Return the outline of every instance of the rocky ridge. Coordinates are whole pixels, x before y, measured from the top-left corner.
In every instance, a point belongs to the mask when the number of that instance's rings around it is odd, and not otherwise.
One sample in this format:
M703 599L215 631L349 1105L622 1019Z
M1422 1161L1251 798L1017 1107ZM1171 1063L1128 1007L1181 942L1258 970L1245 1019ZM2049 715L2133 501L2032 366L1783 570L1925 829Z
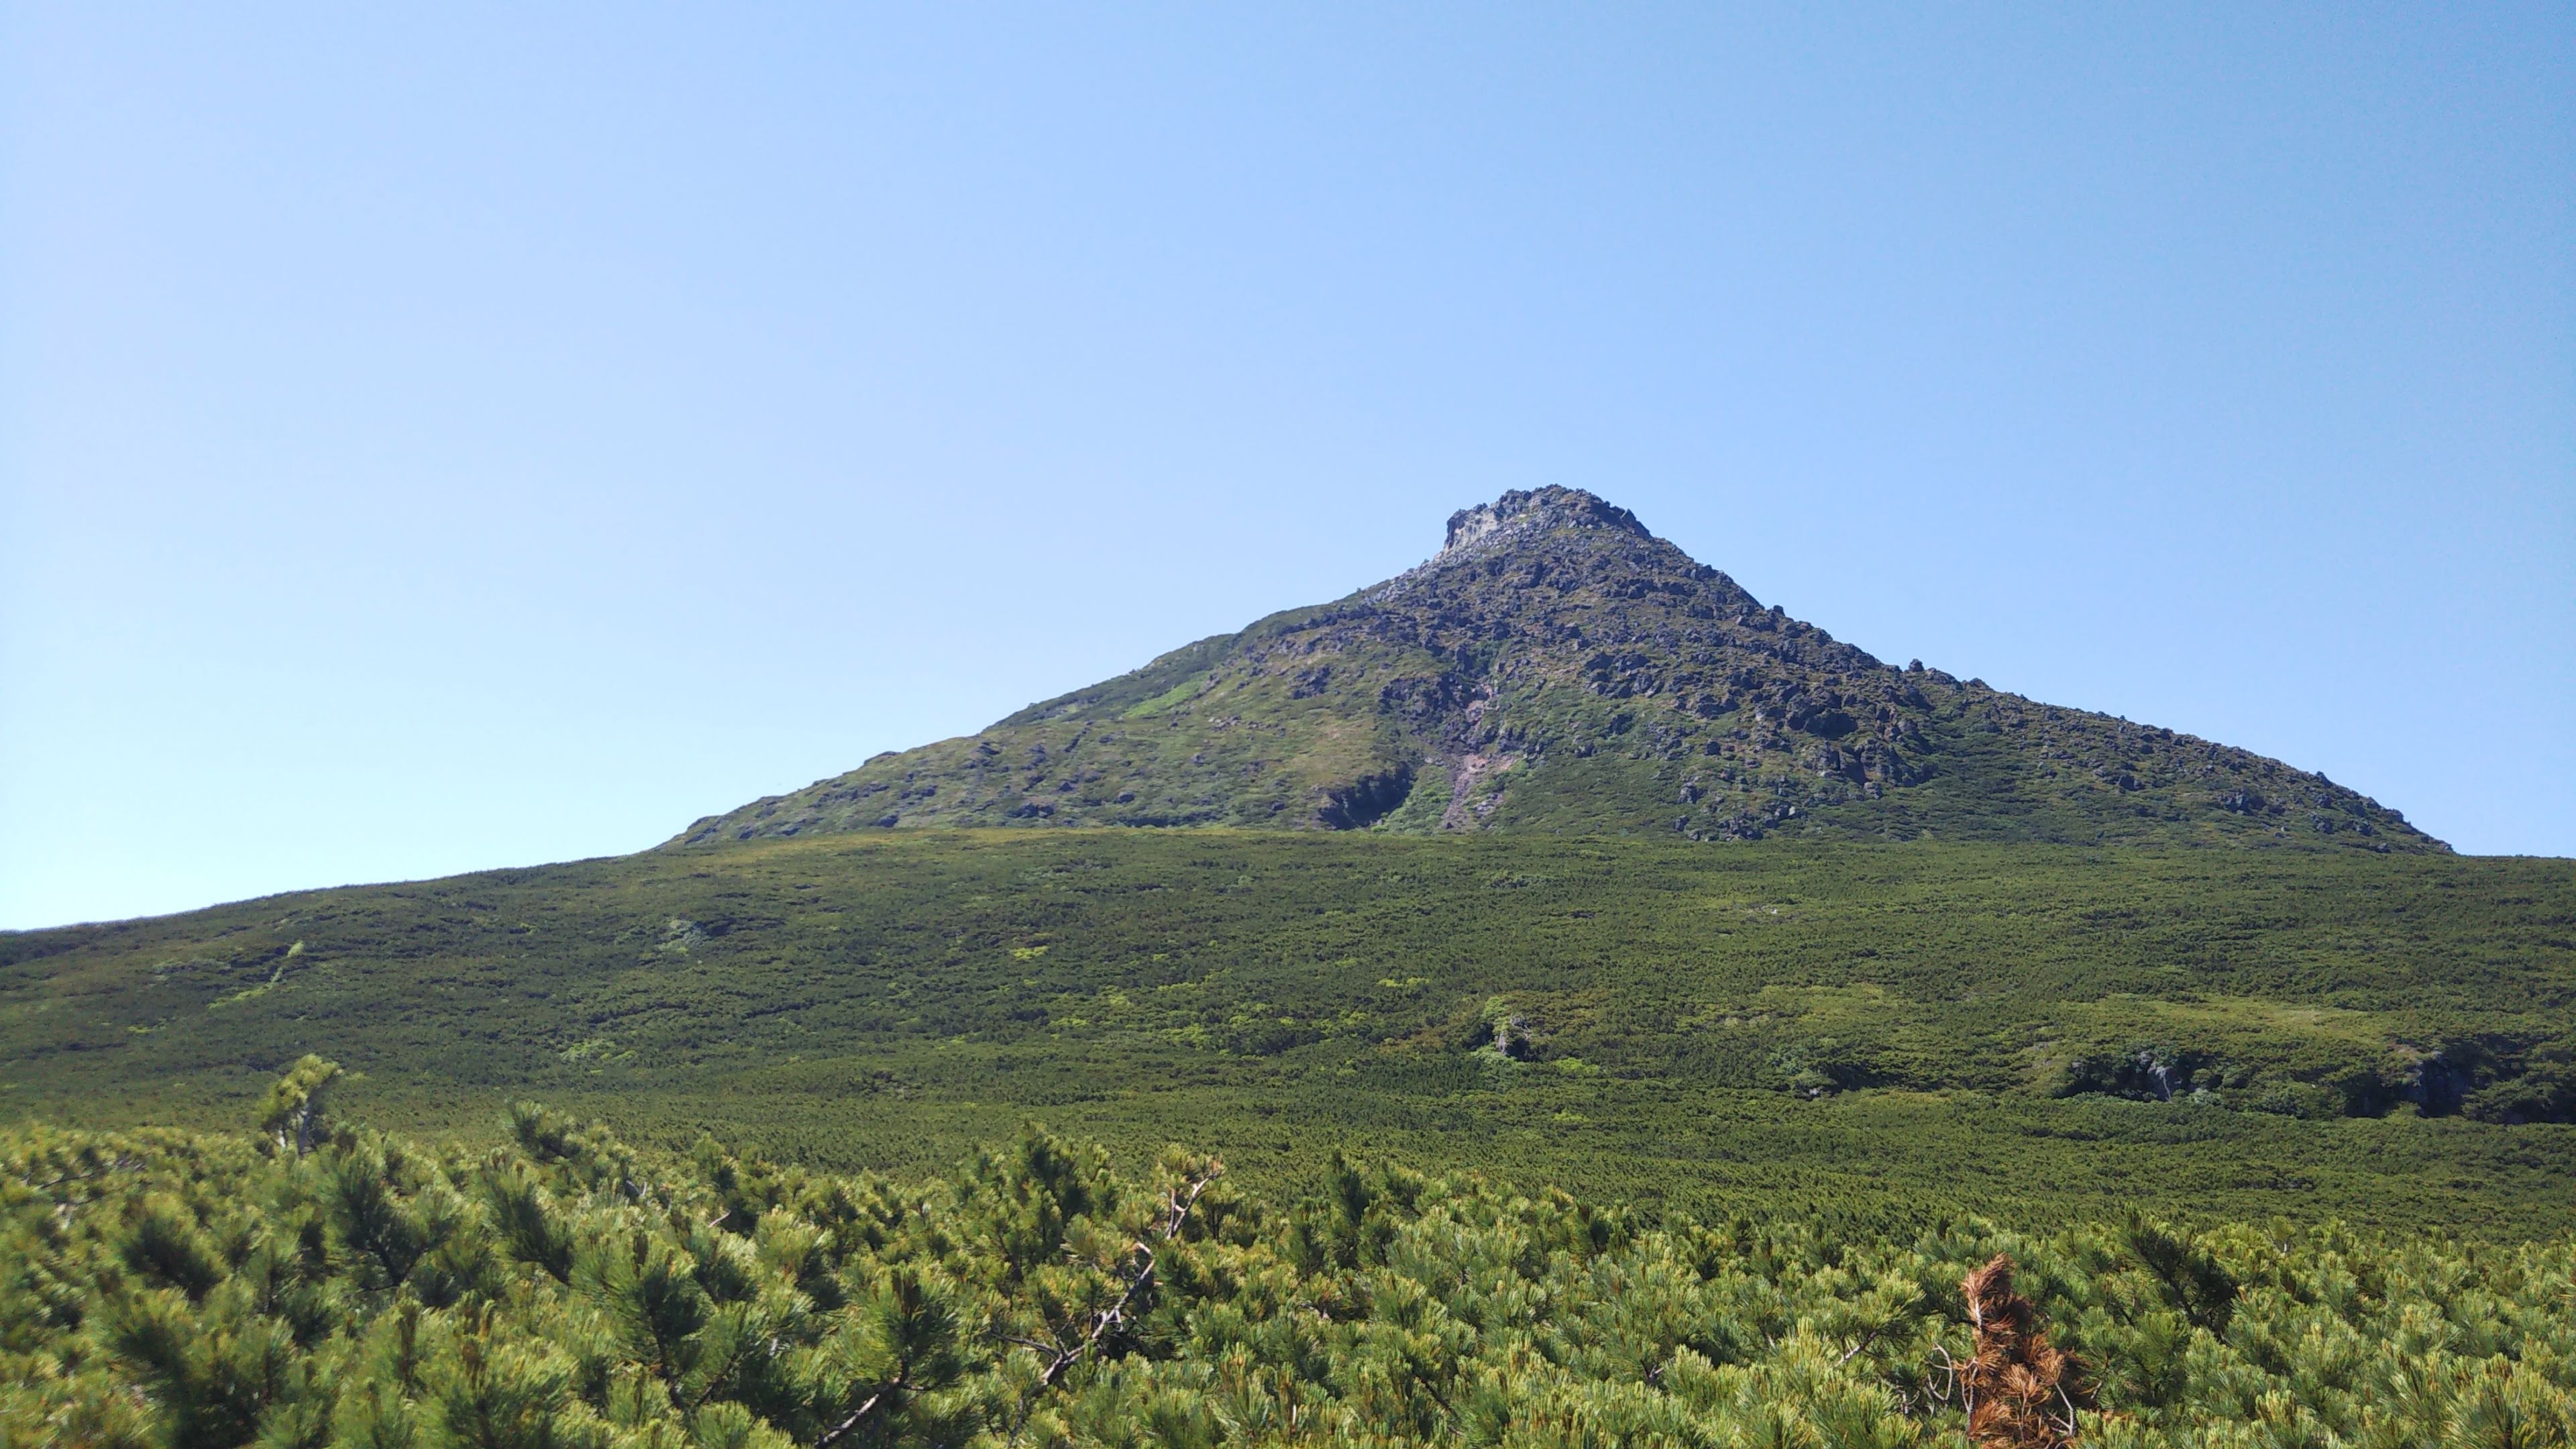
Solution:
M2393 811L2318 774L2188 735L2025 699L1915 663L1897 668L1755 599L1728 577L1651 534L1632 514L1580 489L1517 491L1452 516L1441 551L1414 570L1333 603L1288 611L1174 651L1125 676L1030 706L975 735L879 756L848 773L696 823L673 844L701 845L830 831L1049 824L1672 834L1713 842L1793 835L2444 850Z

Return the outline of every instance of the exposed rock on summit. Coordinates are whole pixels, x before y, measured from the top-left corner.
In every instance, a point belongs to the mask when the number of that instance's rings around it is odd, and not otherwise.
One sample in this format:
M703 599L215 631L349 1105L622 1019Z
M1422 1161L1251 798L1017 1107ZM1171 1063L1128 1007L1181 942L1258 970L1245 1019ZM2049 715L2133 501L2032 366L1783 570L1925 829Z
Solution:
M1616 528L1650 540L1652 536L1632 513L1580 490L1550 489L1508 492L1498 501L1461 510L1450 516L1444 546L1431 563L1439 564L1481 544L1486 550L1510 546L1514 540L1559 526Z

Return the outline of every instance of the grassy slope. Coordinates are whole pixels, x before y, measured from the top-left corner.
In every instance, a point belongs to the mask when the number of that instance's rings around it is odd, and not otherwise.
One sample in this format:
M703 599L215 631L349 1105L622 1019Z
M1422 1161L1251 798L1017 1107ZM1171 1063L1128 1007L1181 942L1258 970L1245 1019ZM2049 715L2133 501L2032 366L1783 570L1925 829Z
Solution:
M2316 1097L2338 1072L2400 1072L2408 1051L2463 1033L2563 1033L2576 1000L2576 862L1944 845L1695 847L1638 841L1058 830L879 834L738 846L282 897L159 920L0 937L0 1092L21 1111L88 1122L236 1122L285 1060L318 1049L368 1074L352 1105L387 1126L486 1124L504 1097L535 1094L654 1141L718 1134L831 1165L936 1163L1031 1116L1129 1148L1175 1139L1218 1149L1255 1178L1307 1165L1336 1142L1626 1196L1817 1202L1868 1212L1960 1204L2038 1216L2124 1204L2532 1231L2576 1226L2576 1128L2415 1118L2306 1120L2235 1108ZM2199 1055L2225 1106L2048 1096L2070 1060L2146 1048ZM1791 1089L1828 1075L1866 1086L1817 1101ZM1477 1050L1510 1021L1528 1061Z

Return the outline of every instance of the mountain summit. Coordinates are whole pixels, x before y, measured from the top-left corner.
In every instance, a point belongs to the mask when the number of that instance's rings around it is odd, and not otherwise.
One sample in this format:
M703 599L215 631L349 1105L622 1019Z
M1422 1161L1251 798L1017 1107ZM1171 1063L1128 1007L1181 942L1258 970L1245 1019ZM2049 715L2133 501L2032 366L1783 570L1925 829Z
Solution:
M1696 840L1750 840L1772 835L2260 845L2416 851L2447 850L2388 809L2319 775L2194 737L2015 696L1914 663L1899 669L1755 599L1728 577L1651 534L1631 513L1579 489L1520 490L1452 515L1441 551L1412 571L1332 603L1287 611L1176 650L1125 676L1027 707L976 735L875 757L852 772L694 824L676 846L849 830L1046 824L1676 834Z

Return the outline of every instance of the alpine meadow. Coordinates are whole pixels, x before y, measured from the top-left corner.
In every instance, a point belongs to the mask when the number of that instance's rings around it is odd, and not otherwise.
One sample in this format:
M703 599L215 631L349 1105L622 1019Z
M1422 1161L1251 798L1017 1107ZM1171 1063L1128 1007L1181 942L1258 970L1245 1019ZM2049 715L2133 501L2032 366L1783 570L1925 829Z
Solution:
M0 1443L230 1446L1349 1445L2564 1445L2576 1436L2576 860L2463 857L2348 785L2245 750L1876 658L1748 592L1590 492L1544 487L1460 511L1426 564L1341 600L1278 613L995 722L694 823L641 854L411 883L300 892L160 918L0 934L0 1083L18 1123L0 1143Z

